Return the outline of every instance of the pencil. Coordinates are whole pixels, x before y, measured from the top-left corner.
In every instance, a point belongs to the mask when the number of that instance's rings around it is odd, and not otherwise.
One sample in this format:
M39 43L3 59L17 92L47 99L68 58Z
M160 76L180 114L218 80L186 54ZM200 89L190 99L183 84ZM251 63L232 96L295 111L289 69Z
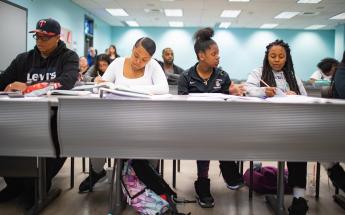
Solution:
M260 80L266 87L270 87L266 82L261 79Z

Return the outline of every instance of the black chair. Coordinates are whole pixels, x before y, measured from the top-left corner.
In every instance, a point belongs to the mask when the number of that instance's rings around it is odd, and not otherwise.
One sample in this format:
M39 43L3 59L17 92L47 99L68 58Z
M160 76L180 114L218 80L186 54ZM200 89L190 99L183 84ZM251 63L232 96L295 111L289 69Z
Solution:
M335 191L335 195L333 195L333 198L335 202L345 210L345 197L343 195L339 194L339 188L336 187ZM324 98L330 98L330 90L331 90L330 86L322 86L321 89L321 97Z

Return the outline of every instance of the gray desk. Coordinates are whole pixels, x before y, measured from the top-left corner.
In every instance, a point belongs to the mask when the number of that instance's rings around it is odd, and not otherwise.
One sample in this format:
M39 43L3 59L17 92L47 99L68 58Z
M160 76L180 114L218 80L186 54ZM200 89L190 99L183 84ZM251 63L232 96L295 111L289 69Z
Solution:
M22 99L15 99L11 100L0 100L0 134L1 138L0 151L0 156L10 156L39 157L55 157L55 150L52 142L50 126L50 106L48 100L34 100L30 101Z
M27 176L38 177L39 186L38 201L34 208L27 213L32 214L37 214L53 199L60 193L54 189L47 196L46 189L45 157L55 157L55 149L52 141L51 130L51 115L50 102L46 99L35 100L25 99L0 99L0 132L1 136L0 153L0 157L2 160L0 170L8 176ZM14 168L7 164L8 161L13 161L15 165L20 165L20 168Z
M327 104L279 104L257 103L203 102L178 100L170 101L126 100L74 99L60 99L58 110L58 130L62 156L78 156L152 159L156 158L173 159L245 160L305 161L345 161L344 129L345 125L345 109L343 105ZM279 177L278 200L268 199L274 203L276 214L284 214L282 172ZM121 207L120 198L120 185L117 180L117 192L115 214L119 213ZM279 162L279 169L284 170L284 162ZM117 173L118 178L120 174L119 167Z
M58 116L58 130L62 156L78 156L155 159L153 158L176 159L256 160L315 161L345 160L344 130L345 126L345 109L343 105L327 104L288 104L246 103L178 101L122 100L80 99L67 99L59 99Z

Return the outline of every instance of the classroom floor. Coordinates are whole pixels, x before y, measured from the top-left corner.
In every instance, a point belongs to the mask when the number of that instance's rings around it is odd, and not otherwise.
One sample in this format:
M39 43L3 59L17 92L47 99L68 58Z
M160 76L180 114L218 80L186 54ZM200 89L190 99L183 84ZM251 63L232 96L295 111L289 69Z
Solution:
M87 175L81 171L81 159L75 159L75 185L73 189L69 189L70 175L70 163L68 159L63 168L55 179L54 186L62 189L61 195L40 214L45 215L66 215L70 214L77 215L94 215L108 214L108 192L109 184L106 176L100 183L96 184L93 193L78 194L78 188L80 183ZM215 199L215 207L210 209L203 209L194 203L177 205L181 212L190 212L194 215L267 215L274 214L265 201L263 195L254 194L252 201L248 200L248 188L245 187L237 191L231 191L226 188L218 167L218 162L212 161L210 169L211 187L211 191ZM323 215L325 214L336 215L345 214L344 210L334 202L332 197L334 190L323 168L321 172L320 197L318 200L308 194L307 198L309 203L309 215ZM194 199L194 181L196 177L196 166L195 161L183 161L181 163L181 172L177 174L177 185L176 190L179 196L188 199ZM0 214L11 215L23 214L24 210L18 204L16 200L11 201L11 202L0 204ZM172 184L172 161L168 160L165 163L164 177L169 184ZM122 215L135 215L135 211L128 206L123 212ZM285 198L285 205L287 209L291 203L292 196L287 195ZM264 162L264 165L276 165L276 162ZM312 171L314 163L308 163L308 169ZM0 189L5 185L0 177ZM245 162L245 170L250 163Z

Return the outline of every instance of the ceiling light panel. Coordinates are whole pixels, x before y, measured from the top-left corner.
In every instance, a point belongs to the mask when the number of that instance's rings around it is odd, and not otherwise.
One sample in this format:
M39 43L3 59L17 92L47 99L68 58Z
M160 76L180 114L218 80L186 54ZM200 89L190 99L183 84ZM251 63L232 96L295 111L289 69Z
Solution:
M135 21L124 21L126 22L128 26L133 27L139 27L139 24Z
M327 25L312 25L305 28L307 30L314 30L323 28Z
M106 11L112 15L113 16L129 16L127 12L123 9L119 8L116 9L106 8Z
M259 27L265 29L270 29L274 28L278 26L278 24L277 24L267 23L269 24L264 24Z
M241 10L223 10L223 11L220 16L220 17L227 18L236 18L241 12Z
M323 0L298 0L297 3L305 3L316 4L322 1Z
M182 9L164 9L165 15L169 17L181 17L183 16L183 12Z
M344 20L345 18L345 12L340 14L339 14L330 18L331 19L340 20Z
M183 27L184 26L183 22L179 21L169 21L169 26L172 27Z
M275 17L273 18L278 19L289 19L299 14L301 12L283 12L279 14Z
M219 24L219 28L228 28L231 24L231 22L222 22Z

